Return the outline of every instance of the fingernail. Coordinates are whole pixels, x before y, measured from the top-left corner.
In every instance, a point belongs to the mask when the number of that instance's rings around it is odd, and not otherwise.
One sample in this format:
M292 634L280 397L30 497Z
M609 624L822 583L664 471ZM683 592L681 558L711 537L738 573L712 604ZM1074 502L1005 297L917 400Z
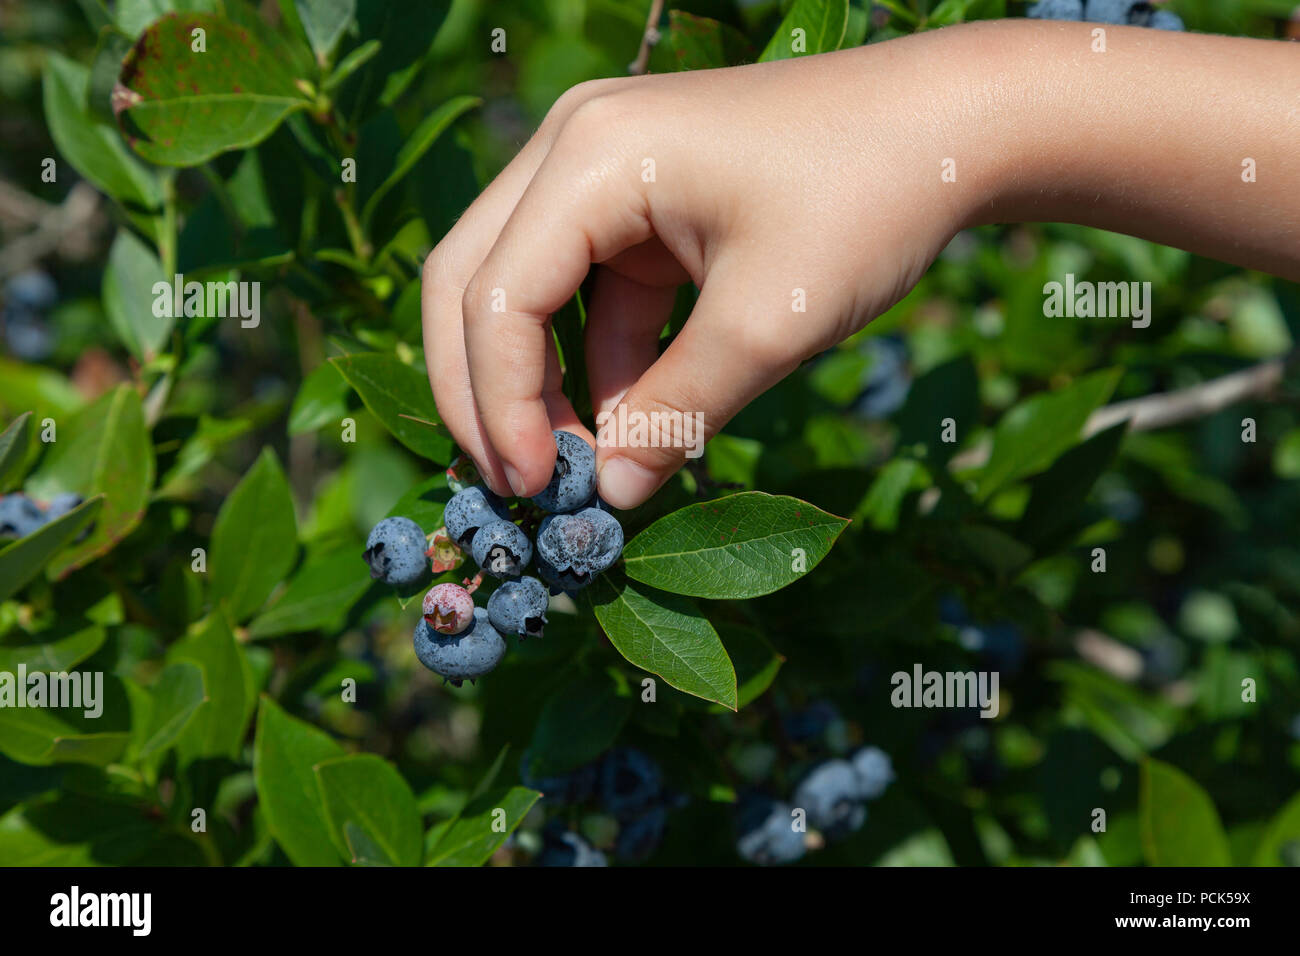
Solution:
M505 473L509 484L516 497L524 497L524 484L520 475L509 463L503 463L503 469Z
M619 456L607 460L598 471L598 487L601 497L615 508L628 509L640 504L656 490L660 483L659 477L653 472L633 460Z

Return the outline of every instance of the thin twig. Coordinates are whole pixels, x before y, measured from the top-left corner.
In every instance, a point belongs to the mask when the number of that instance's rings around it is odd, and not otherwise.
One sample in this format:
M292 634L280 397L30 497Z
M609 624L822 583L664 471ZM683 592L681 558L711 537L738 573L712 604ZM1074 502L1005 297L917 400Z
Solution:
M1184 389L1154 394L1112 404L1095 411L1086 422L1081 437L1086 438L1126 420L1130 431L1144 431L1161 429L1208 416L1244 400L1262 397L1272 392L1282 381L1287 363L1294 361L1299 353L1294 352L1285 357L1273 359ZM991 439L951 458L950 468L955 471L981 467L988 462L991 451Z
M651 48L660 41L660 33L658 29L658 24L662 14L665 0L652 0L650 9L637 57L627 68L630 75L642 75L646 73Z

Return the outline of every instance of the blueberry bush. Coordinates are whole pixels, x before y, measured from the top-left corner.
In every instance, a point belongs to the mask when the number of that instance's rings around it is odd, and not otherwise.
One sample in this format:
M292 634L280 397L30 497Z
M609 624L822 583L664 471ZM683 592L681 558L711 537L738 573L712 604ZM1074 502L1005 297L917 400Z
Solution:
M846 48L967 20L1030 15L1266 36L1295 35L1291 0L1173 0L1169 4L990 0L518 0L50 0L1 4L0 325L0 846L0 864L411 865L845 864L1300 864L1300 386L1291 360L1300 328L1296 286L1125 236L1066 225L987 227L960 233L912 292L865 330L808 363L740 414L648 504L615 514L595 498L577 447L544 495L514 503L485 494L437 417L420 352L420 267L427 253L567 87L593 77L714 67ZM1152 283L1151 325L1043 317L1044 284L1068 272L1090 280ZM997 712L899 705L893 675L914 669L998 674ZM19 705L15 674L101 675L97 709ZM568 394L586 414L581 293L553 320ZM663 339L672 338L695 299L685 288Z

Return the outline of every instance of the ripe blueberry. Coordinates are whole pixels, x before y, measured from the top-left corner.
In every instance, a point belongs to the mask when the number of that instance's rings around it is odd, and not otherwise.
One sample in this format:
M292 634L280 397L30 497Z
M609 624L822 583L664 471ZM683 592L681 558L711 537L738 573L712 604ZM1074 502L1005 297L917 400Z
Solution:
M1042 0L1028 9L1027 16L1031 18L1061 20L1084 20L1084 0Z
M624 541L622 529L617 519L607 512L594 508L587 508L575 514L548 515L540 524L537 539L538 555L561 576L567 572L580 588L611 566L621 553Z
M0 498L0 535L8 535L21 538L38 530L46 521L45 515L38 506L25 495L20 493L16 493Z
M813 768L796 789L793 800L794 804L806 811L809 822L820 830L829 838L838 838L859 829L867 816L858 796L861 786L853 767L847 760L833 759L822 763Z
M880 797L895 778L891 757L878 747L870 746L859 750L850 758L857 785L856 793L859 799L866 800Z
M641 751L631 748L617 748L605 756L600 765L599 794L604 808L615 816L625 818L639 815L657 802L662 792L662 775L657 763Z
M439 634L425 619L421 619L414 632L414 646L417 657L424 666L458 688L467 679L472 682L488 673L498 665L506 651L506 641L492 626L484 609L475 607L470 627L456 635Z
M483 571L496 577L506 579L517 578L532 559L532 545L527 536L519 527L507 520L497 519L484 524L474 535L471 547L472 555Z
M445 507L443 518L448 535L462 550L469 552L474 535L480 527L494 520L509 520L509 511L504 502L482 485L474 485L454 494Z
M463 632L472 624L475 607L472 596L464 587L449 582L435 586L428 591L423 600L423 609L424 619L434 631L446 635L455 635Z
M592 497L596 487L595 456L594 449L578 436L565 431L554 431L554 437L557 448L557 457L553 477L546 487L531 499L538 507L549 512L567 512L579 508Z
M524 577L519 580L506 582L490 596L487 606L489 617L495 627L504 634L517 634L522 638L543 636L543 626L547 620L545 614L549 601L548 588L534 577Z
M794 831L792 809L789 805L762 796L750 795L741 800L737 822L738 833L737 852L744 860L761 865L772 865L794 862L805 854L804 834Z
M46 520L54 520L70 512L83 503L84 499L81 495L74 493L62 493L52 498L46 510Z
M16 274L6 283L5 296L8 303L36 311L48 310L57 301L58 295L57 284L45 273L36 269L28 269Z
M1085 11L1085 17L1086 21L1124 25L1128 24L1130 13L1138 4L1138 0L1087 0Z
M1166 10L1156 10L1151 13L1150 18L1146 25L1151 28L1170 31L1185 31L1184 21L1174 12Z
M556 832L548 831L545 836L544 846L536 861L538 866L555 867L606 867L608 863L603 853L593 847L583 837L571 831Z
M415 522L406 517L390 517L379 522L371 531L367 539L367 547L363 556L370 568L371 577L393 586L404 587L417 583L428 571L428 561L425 554L427 543L423 532Z

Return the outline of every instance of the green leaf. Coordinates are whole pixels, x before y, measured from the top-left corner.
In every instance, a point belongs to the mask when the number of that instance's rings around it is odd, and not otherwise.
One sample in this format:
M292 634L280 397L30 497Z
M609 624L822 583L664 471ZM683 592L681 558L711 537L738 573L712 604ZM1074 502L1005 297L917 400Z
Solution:
M979 424L980 403L977 371L969 355L963 354L929 370L913 382L904 405L896 416L899 429L898 446L903 447L921 445L924 449L926 463L933 469L941 469ZM957 440L953 442L942 441L945 419L953 419Z
M289 417L288 434L293 436L315 431L329 424L338 425L347 414L347 397L349 393L349 386L332 363L324 362L311 372L303 381L295 398Z
M114 124L111 102L111 96L120 71L121 64L131 46L131 38L115 27L106 26L99 31L99 38L90 69L85 104L89 115L97 122L107 124L111 129Z
M547 776L568 772L595 759L613 744L631 712L632 697L607 671L584 672L560 687L546 701L536 724L530 746L531 772L532 776Z
M1034 396L1012 408L1000 420L994 432L992 451L980 479L979 494L984 497L1006 484L1046 468L1060 455L1075 443L1082 428L1093 411L1107 401L1118 383L1123 370L1111 369L1090 374L1057 391Z
M1283 858L1283 847L1288 844L1300 845L1300 793L1297 793L1277 814L1270 822L1259 842L1252 865L1266 867L1287 865L1288 861Z
M328 64L338 43L355 14L356 0L295 0L295 5L300 21L319 63Z
M78 681L77 686L67 681L73 707L20 707L7 705L0 708L0 752L22 763L37 765L74 762L105 766L118 760L130 741L131 714L126 691L120 679L113 674L87 670L70 672ZM96 697L92 702L84 694L78 702L74 686ZM10 680L16 685L17 674L0 674L0 682ZM86 711L98 712L98 716L88 716ZM61 677L58 685L65 686Z
M685 507L658 520L627 543L623 555L627 576L671 593L718 599L743 599L770 593L795 581L820 562L850 521L827 513L799 499L756 492L745 492Z
M837 50L848 25L849 0L795 0L788 13L759 58L763 62ZM795 49L796 42L802 44L801 48Z
M166 281L161 263L154 251L127 229L119 229L110 250L103 282L103 305L110 324L121 341L134 356L144 362L152 359L171 334L174 324L170 309L165 317L154 315L154 284Z
M451 456L452 443L443 427L433 427L410 420L414 418L427 422L441 423L426 374L404 363L393 354L373 352L356 354L330 359L336 368L361 397L366 406L387 429L408 449L432 461L445 465Z
M25 666L28 671L63 672L69 671L79 663L94 654L105 642L108 633L100 626L89 626L52 640L44 640L40 643L0 646L0 672L15 673L20 665Z
M313 767L319 763L343 756L343 750L327 735L313 726L290 716L269 698L263 696L259 712L254 748L254 774L259 803L270 832L292 862L299 866L336 866L340 861L332 843L333 837Z
M652 50L650 63L653 72L666 72L718 68L754 60L754 51L745 35L735 28L715 20L673 9L668 12L669 24Z
M87 110L85 104L90 75L87 68L50 50L46 55L43 83L43 100L45 117L52 137L61 157L74 167L79 174L110 197L138 211L156 210L162 203L162 190L156 175L131 155L115 128L96 123Z
M373 754L356 754L317 762L314 769L337 846L354 863L366 865L415 866L420 865L423 849L422 822L414 794L397 770L385 760Z
M615 569L596 580L588 592L597 619L612 644L630 663L662 678L671 686L686 693L719 703L734 711L738 706L737 678L733 665L715 629L690 600L630 582Z
M456 821L445 829L440 839L430 852L426 864L430 866L465 867L480 866L488 860L523 821L532 807L542 795L537 791L517 786L497 790L472 801L460 814Z
M297 554L297 530L292 495L274 452L267 448L222 505L213 528L210 559L213 601L226 601L232 620L243 621L262 606L274 588L292 570Z
M423 120L399 150L388 175L369 197L362 211L361 221L364 228L368 227L381 199L406 176L442 133L461 115L482 102L480 98L469 96L459 96L442 104Z
M206 698L178 743L179 752L186 763L198 758L213 757L239 758L248 722L254 703L246 686L242 653L229 626L221 615L215 613L198 625L191 633L168 649L168 662L188 661L199 667L202 672Z
M388 513L388 517L398 516L410 518L424 530L426 534L431 534L443 525L443 515L446 503L450 500L452 493L447 483L445 474L438 474L420 483L404 494Z
M1033 543L1047 542L1068 526L1097 480L1113 461L1128 427L1126 421L1091 436L1066 452L1032 482L1032 493L1018 527L1018 537Z
M19 478L26 461L30 440L31 423L32 413L24 412L13 421L0 435L0 492L6 491Z
M86 502L67 514L43 526L38 530L0 549L0 599L6 599L16 593L38 574L52 558L72 543L99 513L103 504L103 497L97 497Z
M361 556L361 548L359 544L357 548L309 558L290 582L284 593L250 624L250 637L263 638L327 628L341 620L352 606L369 588L372 583Z
M1150 866L1231 866L1231 857L1228 842L1217 812L1210 798L1201 786L1177 768L1150 758L1142 761L1139 800L1141 838L1146 860Z
M134 151L153 162L170 166L196 166L225 151L250 147L262 142L289 114L312 105L296 84L292 54L277 36L253 19L241 24L217 15L186 13L156 21L146 30L124 62L113 104L120 125ZM205 52L192 51L192 30L205 30Z
M855 514L877 530L892 531L897 528L902 503L908 492L912 490L918 477L923 473L923 467L912 458L894 458L880 470Z
M178 738L205 699L203 673L196 664L186 661L180 661L168 665L150 690L149 697L151 703L148 722L144 725L137 757L143 760L170 747Z
M771 685L785 660L771 645L757 629L744 625L720 622L716 626L725 648L735 668L738 688L737 709L744 707L762 695Z
M338 65L323 85L324 92L331 92L344 82L354 73L380 52L382 46L378 41L370 40L348 53Z
M100 397L95 403L58 424L57 440L51 443L40 469L28 481L28 491L48 499L61 492L75 492L87 498L103 494L103 508L88 539L72 546L50 565L50 574L59 578L103 555L134 530L142 519L154 478L154 455L139 395L132 386L124 384Z

